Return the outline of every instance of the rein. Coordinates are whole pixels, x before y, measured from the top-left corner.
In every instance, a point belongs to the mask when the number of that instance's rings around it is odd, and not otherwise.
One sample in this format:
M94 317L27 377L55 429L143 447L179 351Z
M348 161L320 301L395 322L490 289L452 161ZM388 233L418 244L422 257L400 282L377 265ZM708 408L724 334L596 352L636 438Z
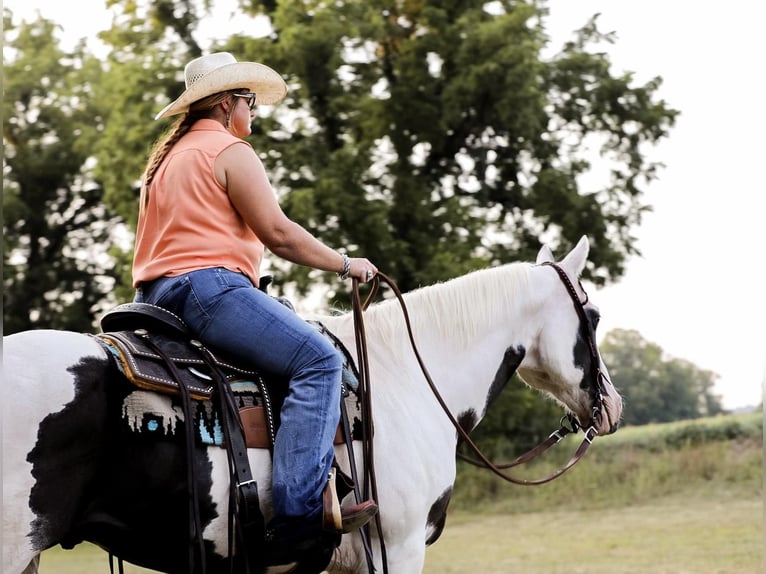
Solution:
M458 453L458 457L472 464L488 469L501 478L509 482L520 485L540 485L551 481L560 476L580 460L598 433L595 424L596 419L600 417L605 389L603 382L605 376L600 368L600 361L595 342L594 334L584 310L584 303L580 301L575 289L565 272L556 263L545 263L555 269L573 301L585 336L588 341L593 367L593 385L594 401L589 428L584 431L584 439L571 458L563 467L546 477L534 480L516 478L502 471L532 460L559 442L567 435L579 431L579 425L572 415L563 416L560 428L554 432L542 443L508 463L496 464L489 460L461 426L449 409L435 385L415 343L408 311L402 294L392 279L379 271L375 276L370 293L363 305L359 301L358 285L355 279L353 291L355 327L357 334L357 347L360 358L364 356L364 379L369 385L369 373L367 364L363 322L361 318L362 311L369 305L378 288L381 279L391 288L400 304L406 325L411 346L424 376L434 396L461 438L479 459L472 459ZM374 469L370 475L374 484ZM368 453L372 454L372 446ZM380 533L379 519L378 528Z
M364 478L363 497L359 497L358 502L371 496L374 500L378 501L377 481L374 460L373 440L374 432L372 405L369 389L370 382L366 335L363 317L363 312L368 306L378 287L378 281L376 277L373 287L365 302L361 302L359 290L359 282L355 277L352 281L352 307L357 355L358 377L362 419L362 454ZM388 573L387 555L379 511L374 518L378 534L384 573ZM363 525L361 532L369 572L375 572L372 555L368 525ZM349 453L352 454L352 448L349 440Z

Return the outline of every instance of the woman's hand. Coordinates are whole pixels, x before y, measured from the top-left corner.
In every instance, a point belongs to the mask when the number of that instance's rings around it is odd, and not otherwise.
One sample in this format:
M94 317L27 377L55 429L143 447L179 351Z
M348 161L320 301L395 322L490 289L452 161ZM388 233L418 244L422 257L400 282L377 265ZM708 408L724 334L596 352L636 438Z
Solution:
M378 271L377 267L365 258L350 258L350 270L349 275L357 279L362 282L369 282L375 275Z

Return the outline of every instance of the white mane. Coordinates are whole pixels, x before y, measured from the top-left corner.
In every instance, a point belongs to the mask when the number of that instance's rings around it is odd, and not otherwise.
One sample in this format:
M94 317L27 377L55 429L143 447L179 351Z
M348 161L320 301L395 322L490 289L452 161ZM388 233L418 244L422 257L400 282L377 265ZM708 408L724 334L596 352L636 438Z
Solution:
M404 295L405 300L414 333L434 332L446 334L459 345L466 346L474 342L479 334L501 321L506 321L520 311L521 304L529 304L532 293L529 283L530 263L510 263L502 266L475 271L448 281L417 289ZM364 322L368 335L388 346L394 346L407 340L403 317L399 302L394 297L374 304L365 311ZM333 317L316 317L340 337L353 333L352 313Z

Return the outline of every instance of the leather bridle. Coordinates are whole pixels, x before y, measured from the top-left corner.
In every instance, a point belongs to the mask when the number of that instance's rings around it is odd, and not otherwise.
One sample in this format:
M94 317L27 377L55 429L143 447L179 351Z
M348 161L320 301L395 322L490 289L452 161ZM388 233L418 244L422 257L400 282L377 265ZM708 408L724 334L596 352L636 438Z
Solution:
M603 409L604 396L609 394L604 381L611 382L601 368L601 360L596 341L595 327L586 315L585 308L588 302L588 295L580 283L580 287L585 295L585 301L580 301L576 290L569 277L560 266L552 262L546 262L541 265L550 266L556 271L560 279L565 286L580 320L580 327L583 338L587 341L591 364L591 370L589 379L591 396L593 401L590 424L600 422L600 418L605 412L608 418L608 413ZM611 428L612 421L608 420Z
M561 468L545 478L535 480L521 479L509 475L503 471L534 459L567 436L580 431L580 424L571 412L563 417L559 429L550 434L545 441L508 463L495 464L487 458L450 411L435 385L426 367L414 340L408 311L401 292L393 281L382 272L378 272L373 281L372 288L364 304L359 303L358 283L354 280L355 317L357 332L361 324L361 312L369 305L377 290L381 280L391 288L399 302L403 313L411 346L425 378L432 392L464 443L475 453L479 460L470 458L458 453L460 458L475 465L486 468L507 481L522 485L537 485L546 483L558 477L575 464L583 456L598 433L598 424L604 414L604 397L608 392L605 382L609 379L601 368L601 361L596 342L595 331L585 312L585 306L588 302L588 297L585 293L585 301L581 301L571 280L560 266L552 262L546 262L541 265L550 266L555 270L571 299L579 320L582 337L587 342L590 361L589 389L593 402L590 419L587 423L587 428L583 427L584 437L582 442L568 462ZM366 370L366 349L357 347L364 369L360 368L360 372ZM357 336L357 343L366 343L363 333ZM369 378L368 371L363 374Z
M590 386L590 394L593 400L593 404L582 442L567 463L549 476L537 480L520 479L513 477L502 471L527 462L537 457L568 435L579 432L580 424L574 415L570 413L561 418L560 428L550 434L545 441L508 463L496 464L489 461L465 432L458 432L465 442L479 458L474 459L458 453L459 458L476 466L487 468L505 480L520 485L538 485L547 483L560 476L580 460L598 434L598 426L604 413L604 396L609 394L605 382L609 380L601 368L601 361L596 342L594 326L588 318L585 309L589 298L580 284L580 287L585 295L585 300L581 301L571 280L560 266L552 262L545 262L541 265L550 266L555 270L571 299L578 315L582 337L587 342L591 367L588 379ZM609 420L610 428L613 423Z

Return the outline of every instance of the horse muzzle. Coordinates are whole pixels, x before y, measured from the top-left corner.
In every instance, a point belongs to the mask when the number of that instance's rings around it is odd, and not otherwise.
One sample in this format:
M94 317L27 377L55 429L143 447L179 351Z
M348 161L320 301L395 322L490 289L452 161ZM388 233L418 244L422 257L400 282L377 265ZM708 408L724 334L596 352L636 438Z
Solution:
M622 400L620 396L613 390L612 394L602 395L594 407L594 414L592 418L592 424L598 431L600 435L607 435L616 432L620 425L622 414Z

